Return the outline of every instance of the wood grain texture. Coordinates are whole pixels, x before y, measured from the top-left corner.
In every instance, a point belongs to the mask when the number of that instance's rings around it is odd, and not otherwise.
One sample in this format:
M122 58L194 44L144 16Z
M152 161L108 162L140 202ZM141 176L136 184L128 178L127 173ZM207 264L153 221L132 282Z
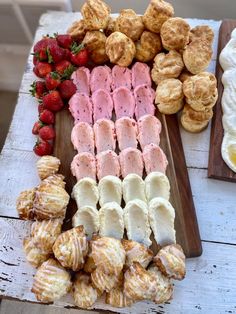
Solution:
M224 135L224 131L222 121L223 112L222 110L221 101L223 93L224 88L221 80L224 72L220 65L219 58L220 54L222 50L226 45L230 39L232 30L236 27L236 20L224 20L221 25L219 32L219 38L217 59L216 68L216 75L218 82L218 91L219 95L218 100L214 109L214 114L212 122L211 134L210 143L209 160L208 169L208 175L210 178L232 182L236 182L236 173L231 170L224 161L221 155L221 147Z

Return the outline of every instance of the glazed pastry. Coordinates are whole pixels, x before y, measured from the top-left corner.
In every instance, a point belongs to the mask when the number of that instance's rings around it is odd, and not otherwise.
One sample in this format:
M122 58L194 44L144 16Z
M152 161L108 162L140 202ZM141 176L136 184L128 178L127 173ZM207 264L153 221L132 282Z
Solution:
M184 103L183 85L182 84L180 80L176 79L168 79L161 81L157 87L156 92L156 97L155 102L160 112L164 114L172 114L176 113L183 107Z
M189 43L190 27L188 23L183 19L178 17L174 17L176 18L171 18L169 19L162 25L160 33L163 47L167 50L179 50L184 49L187 44Z
M149 219L150 223L156 242L159 246L163 246L171 244L176 243L176 232L174 226L175 215L175 211L171 204L166 199L159 197L152 199L149 204Z
M100 226L99 219L99 213L97 209L91 206L88 206L88 205L81 208L79 208L75 214L72 219L72 223L73 227L82 226L84 227L84 229L86 236L90 239L92 238L93 234L96 234L99 230L99 224Z
M181 54L176 51L172 50L174 51L170 51L166 54L164 53L160 53L155 57L154 62L153 68L151 72L152 79L157 85L163 80L171 78L178 78L182 71L184 67L184 65Z
M174 279L176 280L180 280L184 279L186 273L185 264L185 256L183 251L180 245L176 244L172 244L161 249L158 253L154 258L154 262L164 275Z
M85 24L83 19L81 19L81 20L73 22L73 24L71 25L67 31L67 34L71 35L73 39L79 41L77 42L81 42L86 34L86 29Z
M104 177L108 176L108 175L120 177L120 167L119 158L115 152L110 150L108 150L98 154L96 157L97 165L97 176L99 181Z
M137 125L135 120L128 117L123 117L117 120L116 120L115 124L117 140L120 151L121 151L129 147L133 148L137 148Z
M139 41L135 43L136 47L136 52L135 57L138 61L143 62L148 62L154 59L154 58L162 49L162 45L160 35L148 31L144 31L141 36L140 41Z
M112 89L113 91L118 88L121 87L125 87L130 90L131 90L131 86L132 74L130 69L126 67L121 67L117 65L115 65L112 69Z
M96 268L96 266L94 260L92 256L92 242L100 238L101 237L96 234L94 234L91 239L92 240L88 241L88 252L83 269L86 273L91 274Z
M136 105L135 108L135 116L137 120L141 117L147 115L147 114L154 115L155 113L154 98L155 100L155 92L152 88L147 85L138 85L134 90L134 96Z
M132 92L126 87L122 86L114 90L112 95L113 97L114 107L115 111L116 119L117 120L123 117L126 117L133 118L135 110L135 100Z
M90 206L96 208L97 202L98 204L99 194L97 184L95 180L87 177L87 178L82 179L76 183L76 184L73 188L71 197L72 196L75 200L78 208L79 209L85 206Z
M168 161L165 154L162 149L158 146L154 144L150 144L146 146L145 145L143 152L143 157L145 168L147 175L151 173L152 172L161 172L165 174L167 166L168 166Z
M99 203L101 207L107 203L114 202L115 202L119 205L121 205L122 193L122 183L120 179L118 177L114 176L105 176L100 180L98 185L99 193Z
M136 174L130 173L132 174L128 174L124 179L122 184L123 192L123 198L126 204L130 201L137 199L141 200L145 202L146 202L145 190L145 186L144 182L140 176Z
M31 238L25 238L23 241L23 246L26 256L27 261L34 267L37 268L50 257L50 253L39 248L35 245L34 239L30 237Z
M191 28L190 35L190 42L191 42L197 39L202 39L200 40L206 41L211 45L212 45L214 38L214 33L212 29L207 25L199 25L201 26L197 26L192 29Z
M59 169L61 163L59 159L53 156L43 156L37 161L36 165L39 177L40 177L41 181L49 176L57 173Z
M102 206L99 211L99 216L100 224L99 235L102 237L109 237L117 239L122 239L123 237L124 232L124 228L123 209L115 202L109 202Z
M53 246L53 252L56 258L61 264L63 267L72 269L73 271L77 271L83 268L84 262L85 262L85 258L88 252L88 244L86 239L85 232L83 226L79 226L64 232L59 235Z
M123 239L122 242L122 244L126 252L126 261L125 265L127 268L131 266L133 263L134 262L139 262L140 264L143 268L147 268L147 267L152 260L153 258L153 252L145 246L142 244L131 240L127 240Z
M35 217L39 220L49 219L56 218L65 217L66 209L70 198L68 194L62 187L47 183L42 182L37 188L36 190L34 202L33 204Z
M110 36L114 31L115 33L115 27L116 19L115 19L111 17L109 17L108 25L107 26L104 30L104 32L106 36Z
M162 0L151 0L150 4L149 4L145 13L144 12L143 20L145 27L152 32L156 33L160 33L161 28L164 22L170 18L174 15L174 10L173 6L169 3Z
M105 47L107 38L104 33L98 30L94 30L92 31L88 31L85 36L82 43L85 45L89 52L89 56L92 61L96 64L102 64L108 61L109 59L106 53Z
M93 285L97 290L101 291L101 293L105 291L107 292L111 291L114 287L116 287L120 280L120 277L124 275L121 273L117 274L119 275L113 274L108 274L103 271L104 270L99 267L97 267L91 274L91 278Z
M151 172L145 179L145 189L147 201L149 202L153 199L157 197L161 197L167 200L169 200L170 196L170 184L168 179L163 173L159 172Z
M136 51L135 45L131 39L124 34L116 31L116 32L112 33L107 39L106 44L106 53L108 56L110 60L110 62L116 64L120 66L127 67L131 64L135 55Z
M91 101L87 94L78 92L77 92L70 98L69 103L69 110L73 117L75 121L75 125L78 122L86 122L91 125L92 125L93 121L93 106Z
M114 287L114 288L107 293L106 292L106 297L105 302L113 307L120 308L132 306L131 305L135 302L129 298L124 294L123 287Z
M101 119L106 119L111 120L112 116L113 106L113 102L112 98L110 94L107 90L101 89L97 89L92 95L92 99L94 110L93 115L94 119L94 123L95 122Z
M84 67L79 67L77 70L72 73L71 78L73 82L76 86L77 90L77 92L83 93L89 96L90 94L90 71L88 68Z
M33 213L33 205L35 197L35 193L36 189L32 189L28 190L21 192L17 199L16 204L16 208L20 218L25 220L29 220L33 219L34 214Z
M156 117L152 115L144 115L139 119L137 123L138 127L138 140L142 150L143 150L145 146L150 144L152 143L158 145L160 144L160 135L162 127L160 120Z
M124 179L128 174L138 174L141 178L143 174L143 170L144 166L143 163L143 159L141 151L137 149L133 148L126 148L120 153L119 157L121 170L121 174Z
M64 189L66 184L64 181L65 177L63 175L59 174L55 174L53 175L52 175L43 180L44 183L53 184L57 186L59 186Z
M109 6L104 2L101 0L86 0L85 4L83 5L81 9L81 13L84 19L85 26L87 30L97 30L104 29L107 27L110 15L111 10Z
M52 302L58 300L69 292L71 288L71 278L69 273L54 259L50 258L41 265L38 269L35 275L32 289L31 290L35 295L38 301L47 303Z
M94 136L93 129L89 123L85 122L78 122L73 128L71 134L71 141L73 145L75 150L77 150L78 153L82 153L87 152L93 154L94 154L95 143L94 142Z
M72 293L75 303L75 305L81 308L86 309L87 309L93 305L96 301L100 294L98 290L92 286L92 282L90 276L86 274L81 272L76 274L76 277L72 287Z
M105 91L110 92L111 88L112 80L111 70L108 66L104 65L106 66L98 66L93 69L91 73L91 77L90 81L91 89L92 93L93 93L98 90L102 89L103 90L107 90Z
M91 178L94 180L96 180L96 163L95 156L90 153L85 153L87 152L83 153L82 153L75 155L71 164L71 171L74 177L75 176L77 180L78 181L87 177Z
M133 89L140 86L141 85L146 85L150 87L152 85L150 73L150 68L147 64L139 62L136 62L132 67L132 83Z
M100 119L95 122L95 123L93 127L95 138L95 142L97 153L97 154L104 151L109 150L113 150L115 151L116 146L115 133L115 129L114 122L110 120L106 119Z
M131 9L124 9L122 10L121 10L120 14L117 18L115 24L115 30L124 34L130 38L134 41L137 41L141 36L144 30L144 25L142 19L142 17L138 15Z

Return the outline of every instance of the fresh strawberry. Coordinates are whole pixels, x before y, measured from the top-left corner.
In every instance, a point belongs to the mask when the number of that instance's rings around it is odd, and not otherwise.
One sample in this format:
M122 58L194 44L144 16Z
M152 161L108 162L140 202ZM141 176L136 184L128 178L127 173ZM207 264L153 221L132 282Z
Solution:
M62 98L67 100L71 98L76 92L76 87L74 83L73 84L72 80L66 80L64 81L60 84L58 88L61 96Z
M34 53L35 53L47 48L48 42L48 37L44 37L36 43L33 48Z
M43 126L43 127L39 129L39 137L44 140L51 140L55 138L56 134L55 135L55 130L50 126Z
M72 63L66 60L63 60L61 61L55 65L55 70L60 74L62 78L67 79L69 79L71 75L75 70L75 67L71 64Z
M36 65L36 69L39 75L39 77L43 78L46 77L47 74L51 72L52 72L52 65L46 62L40 62Z
M37 65L38 61L39 62L36 56L34 54L33 59L33 64L36 65Z
M63 60L65 55L64 49L59 46L58 45L56 41L56 43L52 42L54 43L50 43L47 48L48 62L51 63L57 63Z
M34 73L37 77L41 77L39 72L37 66L34 66L33 71Z
M32 134L36 135L39 133L40 127L41 129L44 125L41 121L37 121L33 126L32 130Z
M43 103L39 103L38 108L38 112L39 114L43 111L45 110L44 104Z
M52 153L52 145L46 141L39 139L38 139L33 149L36 155L41 156L47 155L51 155Z
M56 39L58 43L58 45L64 48L65 48L69 49L73 42L73 40L71 36L72 35L67 34L63 34L61 35L56 35Z
M45 79L46 86L48 90L52 90L57 88L61 82L59 74L56 72L52 72L48 74L47 75Z
M65 49L64 51L65 55L64 54L64 59L70 61L71 59L71 51L69 49Z
M50 124L54 124L55 122L55 117L54 113L46 109L42 111L39 116L40 121L44 122L42 123Z
M46 87L45 82L39 81L34 81L31 86L30 93L31 93L33 97L39 98L43 98L42 97L47 90Z
M83 66L87 64L88 60L88 52L84 45L82 44L78 45L75 43L74 43L71 48L71 60L72 64L79 66Z
M43 103L45 107L45 109L51 110L52 111L56 111L54 112L61 110L63 108L64 104L60 95L58 91L54 90L48 94L44 96L43 97Z

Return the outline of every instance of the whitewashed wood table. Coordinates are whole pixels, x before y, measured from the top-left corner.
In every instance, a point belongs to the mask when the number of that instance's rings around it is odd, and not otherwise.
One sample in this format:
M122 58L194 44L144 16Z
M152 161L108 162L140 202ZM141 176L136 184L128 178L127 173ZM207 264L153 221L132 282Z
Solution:
M211 180L207 178L208 155L209 149L210 127L199 135L194 135L181 131L185 154L200 230L203 248L203 253L201 257L187 260L187 275L185 280L176 284L173 300L167 304L159 306L149 302L138 303L130 308L116 310L121 313L232 313L236 313L236 291L235 287L236 279L236 184ZM36 186L39 182L36 171L35 163L37 159L32 150L36 138L31 133L33 123L37 118L37 103L29 94L29 86L35 78L32 72L32 56L29 56L19 93L18 101L11 126L4 147L0 156L0 172L1 176L0 185L0 297L13 298L23 301L37 302L34 296L30 291L35 270L26 262L22 247L22 241L28 232L31 223L19 220L15 207L15 202L18 195L22 190ZM35 40L39 40L43 34L64 33L73 21L80 18L80 13L49 12L41 17ZM191 25L209 24L215 31L214 56L209 69L214 73L218 38L219 21L194 20L188 20ZM73 299L68 296L54 304L54 306L65 307L73 307ZM93 308L112 310L110 307L98 302Z

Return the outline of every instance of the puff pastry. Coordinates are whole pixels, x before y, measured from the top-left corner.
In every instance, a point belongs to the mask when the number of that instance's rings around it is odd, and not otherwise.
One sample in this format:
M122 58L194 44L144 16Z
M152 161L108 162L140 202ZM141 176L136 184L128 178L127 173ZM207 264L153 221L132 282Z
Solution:
M105 50L106 39L107 39L106 35L102 32L98 30L99 31L88 31L85 36L82 43L85 45L88 50L89 51L91 60L96 64L102 64L108 61L109 60Z
M64 267L72 269L74 271L78 271L83 267L88 251L88 245L83 226L79 226L62 233L59 236L53 246L53 252L56 258L61 264Z
M48 177L57 173L59 169L60 165L60 160L57 158L53 156L43 156L37 161L36 165L39 177L42 180Z
M137 199L146 202L145 190L145 186L144 182L140 176L136 174L128 174L124 179L122 184L123 194L123 198L126 204L130 201Z
M92 236L92 235L98 232L100 223L99 222L99 213L97 209L91 206L86 206L79 208L75 214L72 219L72 223L73 227L82 226L84 227L85 233L90 240Z
M154 58L162 49L162 45L160 35L149 31L144 31L141 36L140 40L136 42L136 52L135 57L138 61L143 62L148 62L154 59Z
M50 258L41 265L38 269L35 275L32 289L31 290L36 296L37 300L43 302L51 302L55 301L59 299L63 296L68 293L71 288L71 281L70 274L54 259Z
M64 181L64 176L60 174L53 174L55 175L51 175L43 180L44 183L53 184L57 186L59 186L64 189L66 184Z
M190 35L190 41L193 41L197 39L202 39L200 40L206 41L210 44L212 44L214 39L214 33L212 29L207 25L199 25L201 26L197 26L192 29L191 28Z
M33 219L33 205L35 197L35 193L36 189L31 189L29 190L28 190L21 192L17 199L16 204L16 208L21 219L28 220Z
M39 248L36 245L33 238L29 237L30 238L25 238L23 242L23 246L26 256L27 261L34 267L38 268L38 267L50 257L50 253Z
M109 20L111 10L109 6L104 2L101 0L87 0L81 9L81 13L84 19L85 26L87 30L97 30L104 29L107 27Z
M90 206L96 208L96 206L98 202L99 197L99 193L96 181L94 179L90 178L87 177L80 180L79 180L73 188L72 193L72 197L75 199L77 206L79 209L85 206Z
M102 178L99 182L98 186L99 192L99 202L100 206L102 206L110 202L115 202L119 205L121 204L122 194L122 184L121 180L117 177L113 176L107 176Z
M73 22L73 23L69 28L67 31L67 34L69 34L73 37L72 38L80 42L81 41L82 41L86 34L87 29L86 31L85 23L83 19L81 19L81 20Z
M114 307L119 308L127 307L131 306L134 302L133 300L129 298L124 294L123 287L115 287L106 294L106 298L105 300L106 304L108 304Z
M97 267L91 274L91 279L94 287L100 291L103 292L105 291L108 292L110 291L119 283L121 275L123 278L123 273L121 272L118 274L108 274L104 272L104 270L99 267Z
M105 27L104 32L106 36L110 36L114 31L115 33L115 29L116 19L115 19L111 17L110 16L106 29Z
M161 197L167 200L169 200L170 196L170 184L168 179L167 176L160 172L151 172L145 179L145 190L147 201L150 202L153 198L157 197Z

